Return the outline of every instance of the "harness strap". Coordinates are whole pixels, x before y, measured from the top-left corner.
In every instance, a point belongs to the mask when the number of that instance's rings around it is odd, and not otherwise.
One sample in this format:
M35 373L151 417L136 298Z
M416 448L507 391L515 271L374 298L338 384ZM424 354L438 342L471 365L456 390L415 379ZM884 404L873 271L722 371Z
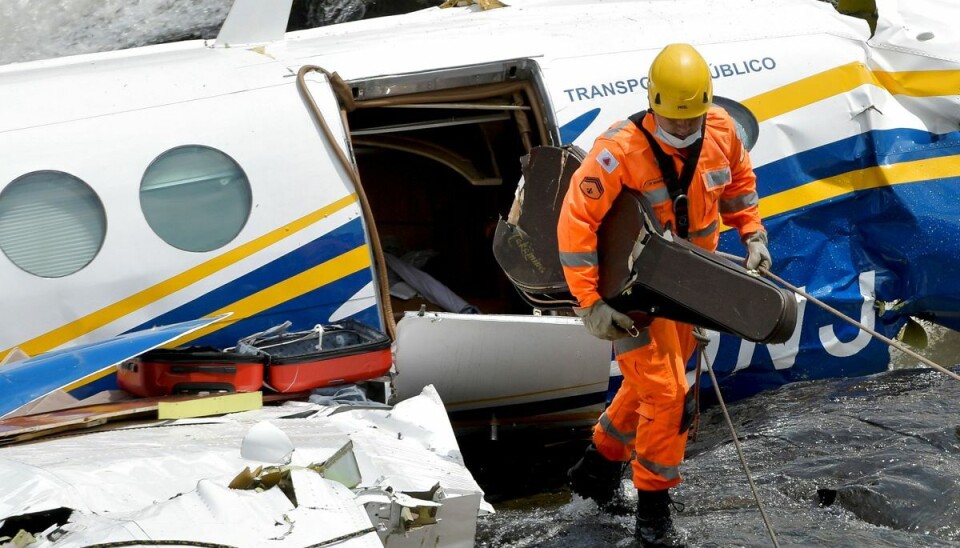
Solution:
M703 141L703 126L701 130L701 137L689 149L689 153L684 160L682 172L678 175L672 159L662 148L656 140L642 124L644 119L649 111L643 111L628 117L641 131L647 139L662 174L672 202L677 225L676 232L680 237L686 239L689 233L689 221L687 193L700 157Z

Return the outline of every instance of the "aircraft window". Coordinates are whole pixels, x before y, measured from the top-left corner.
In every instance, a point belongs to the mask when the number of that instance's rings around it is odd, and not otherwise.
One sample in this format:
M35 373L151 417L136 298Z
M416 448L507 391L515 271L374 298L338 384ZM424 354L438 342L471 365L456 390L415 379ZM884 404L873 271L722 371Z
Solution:
M756 143L759 135L759 125L753 113L744 105L736 101L723 97L715 95L713 99L714 104L725 109L735 121L739 137L748 151L752 149Z
M104 241L106 229L106 215L100 199L88 185L74 176L59 171L37 171L19 177L0 192L0 249L18 267L33 275L49 278L64 277L83 269L98 253Z
M149 225L159 237L172 246L186 251L203 252L218 249L233 240L243 228L251 212L252 194L247 176L234 160L219 150L199 145L188 145L171 149L158 156L146 170L140 188L141 208Z

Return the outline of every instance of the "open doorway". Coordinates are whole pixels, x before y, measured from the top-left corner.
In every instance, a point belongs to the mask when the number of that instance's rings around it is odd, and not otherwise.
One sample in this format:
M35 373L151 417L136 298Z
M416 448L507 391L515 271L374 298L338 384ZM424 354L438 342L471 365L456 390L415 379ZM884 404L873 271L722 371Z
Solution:
M531 312L497 264L492 252L492 242L498 219L508 214L521 176L521 159L534 147L555 142L556 128L548 117L535 66L530 60L348 83L356 106L346 114L354 155L390 270L391 302L395 320L406 312L421 310L494 314L527 314Z

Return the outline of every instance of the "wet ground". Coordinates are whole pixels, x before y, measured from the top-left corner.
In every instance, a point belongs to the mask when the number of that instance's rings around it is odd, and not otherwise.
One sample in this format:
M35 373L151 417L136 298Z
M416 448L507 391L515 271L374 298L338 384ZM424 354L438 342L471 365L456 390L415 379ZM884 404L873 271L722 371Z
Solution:
M727 406L770 524L781 546L960 546L960 381L930 369L917 369L913 358L895 355L893 371L865 378L798 383ZM498 513L479 522L477 546L538 547L632 546L633 516L615 516L599 512L594 503L572 496L564 484L564 470L576 460L586 441L587 432L565 432L550 436L528 433L512 436L501 434L499 441L463 440L462 447L468 463ZM672 495L685 505L684 511L675 515L675 522L690 547L773 546L739 461L729 430L717 405L703 411L697 440L690 442L682 471L686 480ZM960 334L939 332L925 355L942 365L960 362ZM630 480L625 478L624 495L633 496Z

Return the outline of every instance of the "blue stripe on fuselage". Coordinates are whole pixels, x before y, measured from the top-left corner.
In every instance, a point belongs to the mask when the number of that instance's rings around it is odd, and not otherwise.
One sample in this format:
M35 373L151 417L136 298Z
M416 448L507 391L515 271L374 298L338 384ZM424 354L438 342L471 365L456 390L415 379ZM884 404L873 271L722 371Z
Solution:
M190 343L224 348L236 345L239 339L281 324L286 321L292 321L289 331L298 331L310 329L317 324L327 324L331 314L372 280L368 269L364 269L325 285L305 294L258 313L254 316L229 324ZM376 328L382 329L379 310L376 306L371 306L349 317Z
M598 116L601 110L600 108L595 108L584 113L571 120L559 128L561 143L565 145L572 143L589 127Z
M134 331L158 325L165 325L204 316L301 273L306 270L352 250L365 243L361 220L356 218L305 245L262 266L245 275L130 330ZM296 299L301 300L311 295L315 305L331 306L331 313L373 278L367 268L344 278L351 281L345 285L335 282L322 287L323 292L331 292L318 299L318 289ZM287 308L289 301L275 308ZM202 339L205 343L209 336ZM340 291L331 290L337 287Z
M769 196L811 182L850 172L872 167L960 154L960 132L937 134L915 129L892 129L871 131L789 156L754 169L760 186L761 196Z

